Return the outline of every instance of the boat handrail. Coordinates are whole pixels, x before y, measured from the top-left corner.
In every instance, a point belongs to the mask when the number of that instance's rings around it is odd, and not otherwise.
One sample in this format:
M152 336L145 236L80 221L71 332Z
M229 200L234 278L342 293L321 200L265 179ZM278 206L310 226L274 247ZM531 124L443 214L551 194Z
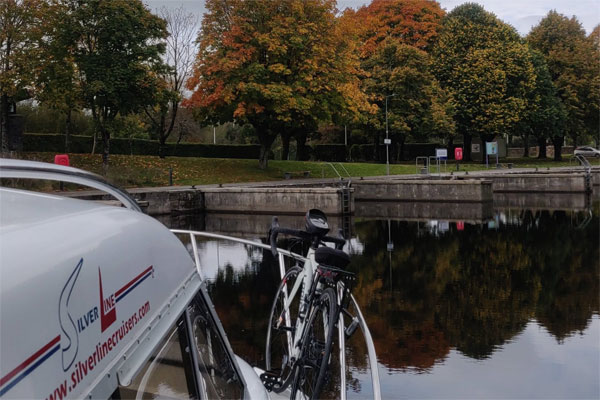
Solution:
M351 300L356 310L358 321L365 340L371 373L371 377L373 392L373 398L376 400L381 400L381 393L376 353L371 334L356 299L351 294ZM194 259L199 274L204 279L200 265L196 238L200 237L230 241L242 244L253 246L271 251L270 245L259 242L209 232L177 229L170 229L175 234L189 235L194 255ZM340 349L340 400L346 400L346 379L345 375L346 371L345 358L345 346L341 342ZM284 255L285 256L304 262L308 260L301 255L289 251L284 249L278 249L279 255L278 262L281 264ZM338 324L339 336L343 338L344 332L343 324ZM280 271L282 280L286 270L280 265Z
M27 179L48 180L79 184L99 190L111 195L121 202L127 208L136 211L143 212L135 200L125 191L109 183L102 177L93 173L70 167L39 162L33 161L0 158L0 178L12 178Z

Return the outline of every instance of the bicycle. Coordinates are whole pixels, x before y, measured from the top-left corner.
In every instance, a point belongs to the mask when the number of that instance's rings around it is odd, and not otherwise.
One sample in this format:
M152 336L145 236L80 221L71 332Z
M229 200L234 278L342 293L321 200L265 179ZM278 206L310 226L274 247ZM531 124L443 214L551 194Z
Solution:
M265 356L266 372L260 376L268 390L281 393L291 385L291 400L300 397L313 399L318 398L327 380L334 338L334 329L341 319L340 313L350 316L352 322L344 330L345 336L350 337L358 327L358 319L348 312L348 305L354 274L344 270L351 258L342 249L346 241L343 237L328 237L329 228L325 214L319 210L311 209L306 214L306 231L278 227L278 218L274 217L269 236L273 256L278 255L276 241L279 234L291 235L310 245L306 256L307 260L302 267L294 266L287 270L277 290L270 313ZM325 243L334 243L336 248L326 247Z

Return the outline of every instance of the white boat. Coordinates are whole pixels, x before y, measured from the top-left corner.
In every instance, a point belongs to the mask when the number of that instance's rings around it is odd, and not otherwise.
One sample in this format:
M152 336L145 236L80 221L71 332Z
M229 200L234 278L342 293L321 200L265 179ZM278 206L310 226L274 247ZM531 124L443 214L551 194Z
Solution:
M268 399L270 395L260 380L257 371L233 353L207 291L198 260L195 238L198 232L190 232L193 255L174 234L157 221L141 212L135 201L124 192L106 183L98 176L72 168L41 163L0 159L0 178L35 178L77 183L105 191L120 200L124 208L54 195L2 187L0 191L0 397L47 399L82 398L167 398Z

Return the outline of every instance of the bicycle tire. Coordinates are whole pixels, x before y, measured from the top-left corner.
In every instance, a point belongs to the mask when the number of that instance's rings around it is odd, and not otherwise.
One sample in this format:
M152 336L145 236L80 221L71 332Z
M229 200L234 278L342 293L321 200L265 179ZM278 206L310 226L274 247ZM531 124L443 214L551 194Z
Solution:
M296 399L297 394L301 394L300 398L318 399L326 380L329 364L331 360L331 351L333 344L337 303L337 295L334 289L326 288L312 308L302 342L300 357L296 364L290 399Z
M282 280L275 295L270 314L267 333L265 358L266 370L274 372L279 371L280 386L273 386L273 392L280 393L286 389L291 381L294 366L289 353L288 338L288 332L291 332L292 341L294 334L294 326L281 326L282 321L284 324L285 314L283 309L284 289L289 294L299 276L301 277L302 268L295 266L287 271ZM301 292L299 289L288 309L288 314L289 320L293 324L297 320L299 309Z

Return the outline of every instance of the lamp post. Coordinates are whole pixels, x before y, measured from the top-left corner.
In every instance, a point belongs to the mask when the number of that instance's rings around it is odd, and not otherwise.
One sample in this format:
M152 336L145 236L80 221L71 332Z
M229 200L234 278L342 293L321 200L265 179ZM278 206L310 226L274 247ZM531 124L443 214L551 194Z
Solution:
M397 94L393 94L385 96L385 112L386 134L386 138L384 142L386 146L386 174L389 175L389 146L391 142L389 138L388 125L388 114L387 109L388 99L389 97L393 97Z

